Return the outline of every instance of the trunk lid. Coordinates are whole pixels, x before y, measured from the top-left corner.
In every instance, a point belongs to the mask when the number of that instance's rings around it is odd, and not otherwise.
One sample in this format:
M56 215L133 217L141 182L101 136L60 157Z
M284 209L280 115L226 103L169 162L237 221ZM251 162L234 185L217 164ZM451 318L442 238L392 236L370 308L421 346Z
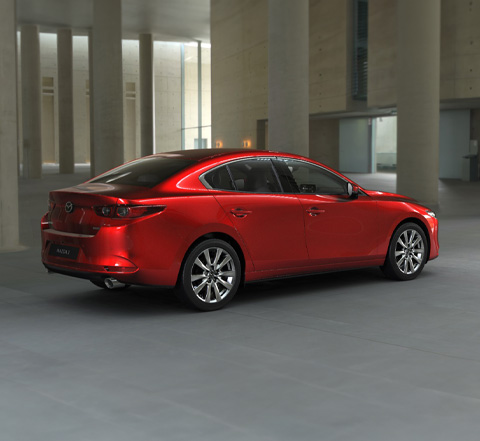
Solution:
M145 195L145 188L141 188L121 185L115 185L96 183L86 183L77 186L54 191L50 192L50 206L49 219L51 227L56 230L69 233L80 234L95 235L103 225L110 223L110 219L97 215L93 207L99 206L116 205L119 198L133 198L140 197L140 194Z

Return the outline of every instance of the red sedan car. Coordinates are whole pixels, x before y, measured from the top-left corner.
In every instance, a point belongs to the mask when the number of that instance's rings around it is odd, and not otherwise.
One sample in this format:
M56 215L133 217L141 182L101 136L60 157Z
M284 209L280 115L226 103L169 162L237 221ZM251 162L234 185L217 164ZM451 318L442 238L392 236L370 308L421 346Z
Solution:
M187 304L202 310L214 310L222 307L232 299L241 284L265 279L379 265L388 277L401 280L415 279L422 270L426 262L438 256L438 222L433 212L412 199L394 194L365 190L343 175L310 159L292 154L264 151L211 149L182 151L158 154L132 161L77 186L51 192L48 212L42 219L42 261L49 271L88 279L97 286L112 288L134 284L173 287Z

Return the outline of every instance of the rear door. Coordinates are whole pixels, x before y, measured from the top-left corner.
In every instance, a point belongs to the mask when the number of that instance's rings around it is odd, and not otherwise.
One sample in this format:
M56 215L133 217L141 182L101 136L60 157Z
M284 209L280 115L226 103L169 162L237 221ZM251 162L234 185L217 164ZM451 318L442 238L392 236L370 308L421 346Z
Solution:
M270 158L251 158L244 160L233 161L227 165L221 166L204 175L202 179L206 185L214 191L214 196L231 219L249 252L256 271L283 269L305 266L308 264L308 254L305 243L303 209L296 195L283 193L283 192Z

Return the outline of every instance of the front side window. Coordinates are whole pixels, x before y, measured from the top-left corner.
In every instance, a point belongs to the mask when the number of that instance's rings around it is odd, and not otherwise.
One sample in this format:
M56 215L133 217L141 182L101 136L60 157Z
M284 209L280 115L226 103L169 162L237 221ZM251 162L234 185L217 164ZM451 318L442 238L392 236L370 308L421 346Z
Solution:
M344 195L348 193L347 188L347 182L324 168L302 161L287 159L282 159L275 162L278 169L281 180L289 183L289 187L285 188L285 192L298 193L305 193L329 195Z

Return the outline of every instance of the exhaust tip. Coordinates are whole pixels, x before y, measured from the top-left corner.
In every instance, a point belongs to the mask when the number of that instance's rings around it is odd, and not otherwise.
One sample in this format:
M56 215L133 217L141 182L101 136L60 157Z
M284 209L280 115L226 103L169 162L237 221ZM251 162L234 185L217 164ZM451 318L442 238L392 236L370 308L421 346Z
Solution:
M105 287L111 290L113 289L117 289L124 288L126 285L123 283L114 278L106 278L104 281Z

